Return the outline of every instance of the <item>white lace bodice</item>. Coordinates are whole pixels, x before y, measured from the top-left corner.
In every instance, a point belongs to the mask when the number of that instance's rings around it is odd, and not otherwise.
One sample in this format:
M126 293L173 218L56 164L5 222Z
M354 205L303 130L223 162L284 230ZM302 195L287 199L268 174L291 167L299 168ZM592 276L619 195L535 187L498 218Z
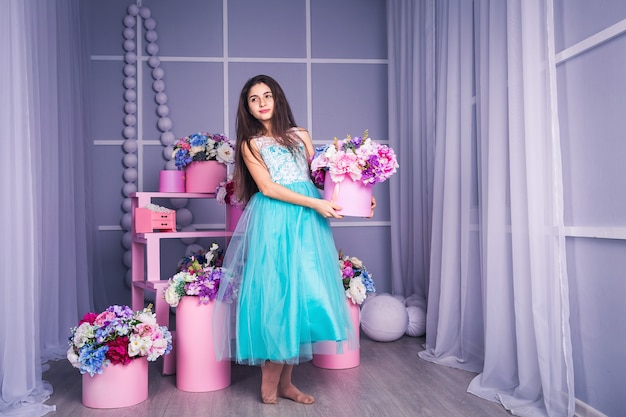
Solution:
M285 147L279 144L272 137L259 137L254 139L258 147L263 160L269 171L271 177L274 182L281 184L288 184L297 182L308 181L310 180L309 168L306 156L306 152L304 144L300 143L298 152L291 152Z

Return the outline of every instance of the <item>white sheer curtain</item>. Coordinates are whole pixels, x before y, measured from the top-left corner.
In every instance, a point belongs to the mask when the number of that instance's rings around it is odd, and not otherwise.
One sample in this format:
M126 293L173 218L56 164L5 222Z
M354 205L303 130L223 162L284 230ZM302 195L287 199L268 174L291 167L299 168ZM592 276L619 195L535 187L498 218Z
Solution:
M394 248L392 290L394 294L408 295L417 294L425 301L428 293L428 276L430 257L430 240L431 236L434 151L435 101L434 46L434 0L420 1L401 1L389 0L387 5L389 36L388 44L389 66L389 144L396 152L400 167L390 186L392 217L401 221L393 221L391 227Z
M480 373L467 389L474 394L501 403L516 416L573 416L574 394L567 284L561 214L561 168L554 81L551 3L542 0L474 1L436 1L429 30L435 41L435 139L416 135L401 136L397 151L422 164L426 154L414 141L435 142L430 259L426 346L419 356L427 360ZM405 89L421 95L424 89L413 86L424 80L411 75L412 67L405 62L429 61L432 55L414 49L397 47L398 38L415 39L416 27L406 29L394 24L394 18L414 6L415 1L389 0L390 74L406 72L405 81L390 86L390 100L399 114ZM420 256L415 247L398 262L402 271L414 269L412 257ZM392 223L407 224L411 215L397 210L392 212ZM422 110L413 108L414 122L427 123ZM406 200L419 200L406 185L400 190ZM394 236L394 245L406 238ZM410 273L394 279L411 279ZM418 30L422 22L414 20ZM417 186L415 193L425 192ZM402 60L397 54L408 54Z
M3 203L0 210L2 253L0 295L0 415L38 416L54 410L54 405L43 405L53 389L42 380L42 361L64 357L70 327L76 325L79 315L89 310L92 303L91 289L93 229L90 188L91 184L90 163L92 150L87 134L85 88L88 59L82 26L80 0L1 0L0 5L0 50L4 53L0 65L0 125L4 156L0 169L0 180Z

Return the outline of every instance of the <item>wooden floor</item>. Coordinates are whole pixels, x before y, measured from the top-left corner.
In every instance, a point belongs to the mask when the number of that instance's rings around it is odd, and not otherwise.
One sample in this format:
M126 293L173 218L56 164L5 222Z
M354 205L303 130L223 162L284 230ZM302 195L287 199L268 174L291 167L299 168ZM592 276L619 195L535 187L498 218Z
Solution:
M260 402L260 370L256 367L232 365L232 384L224 390L204 393L188 393L176 389L176 376L162 376L157 363L149 363L149 399L141 404L121 409L92 409L84 407L81 402L81 375L66 360L50 362L50 369L43 374L44 379L53 385L54 393L45 404L56 405L56 412L46 415L57 417L66 416L89 417L103 416L120 417L200 416L213 417L254 417L269 416L308 417L317 416L340 417L405 417L470 417L511 416L502 406L466 393L466 387L476 374L431 363L419 358L417 354L422 348L423 338L404 337L397 341L388 343L375 342L361 335L361 366L345 370L330 370L317 368L309 362L294 367L294 383L305 392L313 394L316 398L314 405L302 405L282 398L277 405L265 405Z

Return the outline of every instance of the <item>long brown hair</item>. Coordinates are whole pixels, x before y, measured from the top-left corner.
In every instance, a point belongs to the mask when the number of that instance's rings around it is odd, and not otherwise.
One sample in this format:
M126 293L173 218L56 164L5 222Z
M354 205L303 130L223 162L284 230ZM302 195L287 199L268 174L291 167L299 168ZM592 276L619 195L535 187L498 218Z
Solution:
M296 135L290 134L289 130L297 126L287 99L280 85L272 77L265 75L257 75L246 82L240 94L236 120L236 144L234 178L236 193L239 201L246 203L258 189L257 185L248 170L243 159L242 150L244 146L254 154L257 159L261 161L261 156L252 148L250 143L253 138L263 135L271 136L280 144L285 146L293 152L298 149L300 141ZM248 97L251 87L261 83L266 84L271 90L274 102L273 115L271 121L271 132L266 131L264 125L251 114L248 103Z

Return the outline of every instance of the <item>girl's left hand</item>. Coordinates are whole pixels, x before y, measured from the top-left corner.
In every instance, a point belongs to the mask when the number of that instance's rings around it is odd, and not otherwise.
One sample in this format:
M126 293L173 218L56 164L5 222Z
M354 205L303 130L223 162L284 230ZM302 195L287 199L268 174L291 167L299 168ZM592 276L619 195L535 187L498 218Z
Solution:
M372 218L374 215L374 210L376 206L376 200L374 196L372 196L371 203L371 213L369 217L370 218Z

